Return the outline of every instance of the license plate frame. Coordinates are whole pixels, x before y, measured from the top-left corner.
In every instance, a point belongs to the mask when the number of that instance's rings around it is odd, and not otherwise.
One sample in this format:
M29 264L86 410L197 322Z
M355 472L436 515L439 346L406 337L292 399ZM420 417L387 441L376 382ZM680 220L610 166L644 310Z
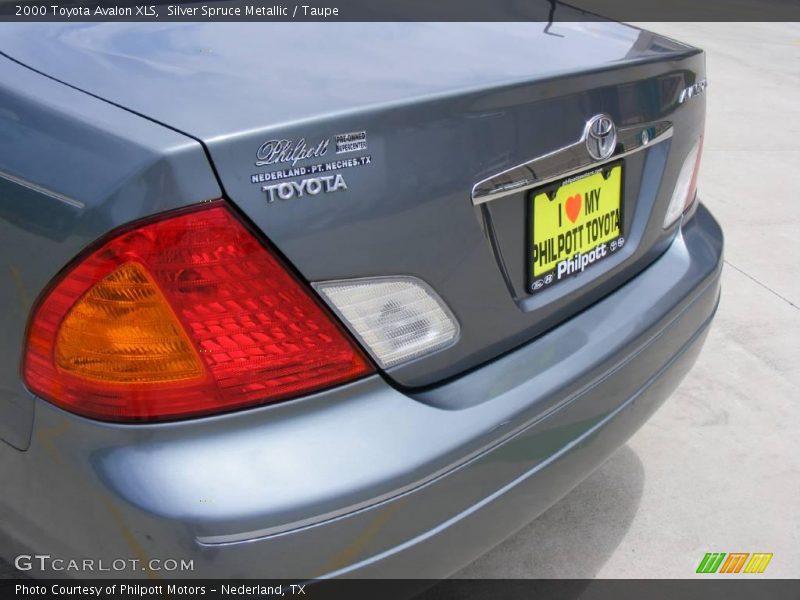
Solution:
M525 196L525 252L526 286L528 294L538 294L560 283L577 277L620 250L625 244L625 208L624 179L625 167L623 159L602 165L531 190ZM599 208L602 191L616 186L618 190L616 207L599 214L600 219L615 209L618 226L606 234L601 230L601 236L594 241L590 237L597 231L594 225L587 222L598 217L587 217L586 190L590 184L599 182L598 175L603 177L601 191L593 198ZM545 246L535 246L543 240L537 240L537 203L546 202L546 207L558 206L557 211L561 219L555 236L545 237ZM566 235L577 241L580 235L580 244L573 243L580 251L565 252L558 248L558 234L578 227L579 221L585 227L580 232ZM567 224L570 218L566 214L566 200L577 193L581 195L581 212L572 223ZM545 231L550 231L555 225L551 207L547 216L539 212L541 222L539 236ZM601 257L599 252L591 253L604 243ZM572 264L559 267L562 262ZM613 226L614 220L613 214L610 218Z

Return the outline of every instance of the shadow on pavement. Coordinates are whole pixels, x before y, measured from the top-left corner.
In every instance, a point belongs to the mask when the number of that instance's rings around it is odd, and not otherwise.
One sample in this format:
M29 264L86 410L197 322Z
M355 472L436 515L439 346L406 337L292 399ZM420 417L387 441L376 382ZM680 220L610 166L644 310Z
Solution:
M456 578L537 578L593 578L613 553L627 532L637 511L642 496L645 474L639 456L626 444L588 478L545 513L504 542L454 576Z

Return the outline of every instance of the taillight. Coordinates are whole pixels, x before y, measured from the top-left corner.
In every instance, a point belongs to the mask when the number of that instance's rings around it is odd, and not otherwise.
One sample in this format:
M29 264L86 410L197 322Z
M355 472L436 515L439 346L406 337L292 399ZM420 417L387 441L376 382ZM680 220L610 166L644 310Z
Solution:
M459 336L459 324L450 310L432 288L418 278L407 276L386 276L314 283L314 287L328 302L354 334L370 352L379 365L386 368L411 360L451 345Z
M666 228L673 224L682 214L688 210L696 199L698 175L704 137L700 136L685 158L678 176L662 227Z
M370 363L305 286L295 279L276 256L260 243L220 200L172 213L123 231L81 257L47 290L37 306L30 322L23 370L26 383L33 392L65 409L88 417L112 421L155 421L209 414L290 398L357 378L373 371Z

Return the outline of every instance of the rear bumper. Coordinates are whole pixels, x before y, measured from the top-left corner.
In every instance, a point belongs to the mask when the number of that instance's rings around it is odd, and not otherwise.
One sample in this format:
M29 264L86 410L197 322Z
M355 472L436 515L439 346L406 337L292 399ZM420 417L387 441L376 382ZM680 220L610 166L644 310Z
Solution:
M272 577L296 579L330 576L439 578L454 573L548 508L596 468L646 421L677 385L696 359L718 302L723 236L714 218L701 206L660 259L617 291L539 339L448 384L423 393L406 394L377 376L291 403L183 423L148 426L115 426L75 417L39 400L33 441L27 453L0 454L1 468L16 484L0 496L4 554L47 554L64 558L105 557L140 560L190 559L194 569L158 575L192 577ZM56 576L143 576L140 566L135 571L107 572L60 571Z

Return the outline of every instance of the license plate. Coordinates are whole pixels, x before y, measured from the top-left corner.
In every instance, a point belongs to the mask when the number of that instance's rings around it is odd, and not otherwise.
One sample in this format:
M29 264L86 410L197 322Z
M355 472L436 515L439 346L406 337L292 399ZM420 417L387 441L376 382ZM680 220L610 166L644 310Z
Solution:
M621 203L622 197L622 163L604 166L580 175L569 178L540 190L534 190L529 201L528 287L531 293L539 292L555 284L581 274L598 262L606 258L624 246Z

